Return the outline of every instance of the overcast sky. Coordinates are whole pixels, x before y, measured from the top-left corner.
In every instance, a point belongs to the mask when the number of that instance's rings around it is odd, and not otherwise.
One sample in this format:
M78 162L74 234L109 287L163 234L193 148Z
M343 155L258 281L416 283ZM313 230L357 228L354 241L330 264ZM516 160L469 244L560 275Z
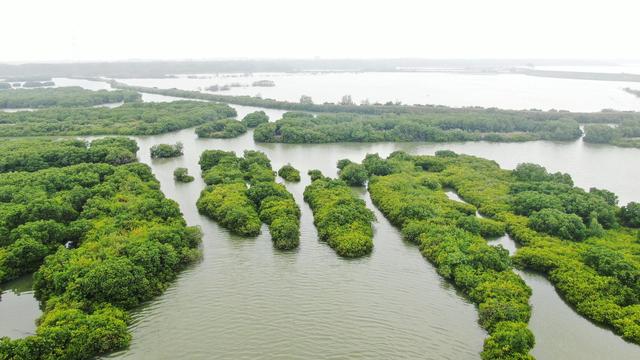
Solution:
M121 60L132 59L293 58L389 58L410 57L433 58L533 58L640 59L640 3L636 0L577 1L571 0L453 0L430 1L396 0L237 0L215 1L182 0L176 1L152 0L1 0L0 62Z

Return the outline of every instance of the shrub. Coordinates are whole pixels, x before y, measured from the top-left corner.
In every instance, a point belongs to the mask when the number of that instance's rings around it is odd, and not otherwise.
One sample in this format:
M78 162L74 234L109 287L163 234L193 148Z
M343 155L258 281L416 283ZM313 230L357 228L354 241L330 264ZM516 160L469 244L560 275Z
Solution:
M299 182L301 178L300 177L300 172L292 166L290 164L286 164L281 167L278 171L278 175L284 179L284 180L292 182Z
M151 158L168 158L182 156L183 154L183 144L179 142L173 145L167 144L159 144L153 145L150 149Z
M639 228L640 226L640 203L631 202L620 209L620 217L623 224L630 227Z
M573 214L567 214L555 209L543 209L532 214L529 219L529 226L534 230L552 235L558 236L564 239L568 240L583 241L587 234L586 228L581 218Z
M256 111L246 115L242 120L242 123L248 128L254 128L261 124L269 122L269 118L264 111Z
M339 175L340 179L344 181L351 186L363 186L368 178L368 173L366 169L363 165L357 164L353 164L346 165L343 169L339 171Z
M199 138L234 138L246 133L247 127L241 122L234 119L220 119L222 120L217 120L198 126L195 131Z
M179 167L174 170L173 174L175 181L181 182L185 182L185 183L194 181L194 177L189 175L188 172L188 168Z

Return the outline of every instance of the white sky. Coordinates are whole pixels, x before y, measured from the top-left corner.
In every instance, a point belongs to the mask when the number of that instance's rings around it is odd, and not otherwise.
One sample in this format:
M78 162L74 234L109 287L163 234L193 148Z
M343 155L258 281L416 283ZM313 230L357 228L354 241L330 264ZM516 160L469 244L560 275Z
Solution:
M418 0L236 0L214 1L182 0L0 0L0 62L41 61L76 61L142 59L288 58L390 58L411 57L434 58L531 58L640 59L640 0L442 0L438 1Z

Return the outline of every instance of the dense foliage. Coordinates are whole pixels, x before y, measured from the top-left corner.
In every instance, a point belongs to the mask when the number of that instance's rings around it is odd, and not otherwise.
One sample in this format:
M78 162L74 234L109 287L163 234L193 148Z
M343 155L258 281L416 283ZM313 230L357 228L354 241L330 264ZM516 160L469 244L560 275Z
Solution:
M630 202L630 203L622 207L620 213L620 217L623 224L630 227L636 228L640 228L640 203Z
M500 246L495 247L488 245L482 236L495 236L504 231L504 225L492 220L476 217L476 207L449 199L443 190L443 186L450 186L449 182L438 172L444 170L439 158L456 159L450 156L432 157L412 157L403 153L393 153L387 162L390 174L372 177L369 183L369 189L373 202L392 223L400 228L407 239L419 245L423 255L435 265L439 274L451 281L472 301L478 305L480 325L488 331L490 336L485 342L482 359L523 359L532 358L528 353L534 345L533 335L527 327L531 309L528 303L531 291L521 278L513 272L508 252Z
M636 147L640 148L640 120L625 120L614 127L610 125L597 124L585 126L585 132L584 141L591 143L600 143L626 147Z
M184 101L158 103L128 103L112 109L108 108L55 108L32 111L26 111L11 113L0 112L0 136L8 137L52 135L150 135L164 133L195 126L218 119L226 118L237 115L235 110L226 105L202 102Z
M174 178L175 181L188 183L194 181L194 177L188 174L188 169L183 167L179 167L174 170L173 174Z
M312 183L305 188L304 199L310 206L313 212L314 220L320 240L325 241L335 250L338 255L345 257L359 257L370 253L373 248L373 232L371 223L375 220L374 214L367 208L364 201L356 197L346 183L341 180L335 180L323 177L319 173L312 177Z
M284 164L278 171L278 175L284 179L285 180L291 182L298 182L301 180L300 173L296 168L289 164Z
M234 119L221 119L206 123L197 127L195 131L199 138L234 138L246 133L247 127L241 122Z
M135 91L127 90L118 90L114 91L100 90L97 91L87 90L80 87L61 87L57 88L19 89L0 92L0 108L33 108L56 107L56 106L65 107L93 106L110 103L125 102L135 102L141 100L141 95Z
M267 123L269 122L269 118L264 111L256 111L246 115L242 120L242 123L248 128L254 128L263 123Z
M120 137L116 138L103 138L94 140L89 144L83 140L67 139L56 140L43 138L23 139L8 139L0 143L0 173L16 171L35 171L51 167L61 167L83 163L106 163L116 165L128 163L136 161L136 154L138 147L134 140Z
M332 114L322 114L315 117L307 113L290 113L284 114L282 119L272 123L263 124L257 127L254 133L254 139L259 142L310 143L399 141L429 141L438 142L483 140L494 141L522 141L543 139L552 140L573 140L579 138L582 133L577 122L569 119L555 120L530 120L513 117L495 117L489 114L483 115L451 112L416 114L407 114L361 115L352 113Z
M345 164L345 163L342 159L338 164L339 166L344 164L344 166L339 171L339 176L341 180L345 181L348 185L353 186L363 186L368 178L368 174L367 170L364 165L352 163Z
M165 158L178 157L183 155L183 144L180 142L176 142L178 143L172 145L170 144L159 144L153 145L150 149L150 154L151 158Z
M278 249L285 250L296 248L299 244L300 233L299 228L300 211L292 196L283 185L275 183L275 175L269 159L265 154L255 151L245 151L242 157L237 157L233 151L207 150L201 155L200 162L204 180L208 186L202 192L197 204L199 211L217 221L223 226L240 235L247 236L254 236L260 233L261 221L269 225L269 229L274 246Z
M573 186L572 178L568 174L548 173L543 167L531 164L522 164L513 171L501 170L495 162L468 156L415 157L415 164L437 175L443 184L456 190L461 197L478 208L479 212L506 224L507 231L521 246L513 259L518 266L544 273L566 300L581 314L598 323L609 327L629 341L640 343L640 293L635 279L640 268L640 243L637 231L619 224L628 224L625 212L616 206L617 200L615 195L606 190L592 189L588 192ZM548 222L548 226L539 226L538 221ZM625 209L636 207L630 204Z
M0 175L0 282L36 270L34 286L36 296L43 304L44 313L40 319L35 335L15 340L0 338L0 359L86 359L127 347L131 337L128 331L129 317L126 311L161 293L182 267L197 258L200 234L198 229L187 227L176 203L164 197L149 167L138 162L119 166L104 164L81 164L32 172L14 172ZM116 144L116 140L106 139L105 143ZM70 248L61 245L72 243Z

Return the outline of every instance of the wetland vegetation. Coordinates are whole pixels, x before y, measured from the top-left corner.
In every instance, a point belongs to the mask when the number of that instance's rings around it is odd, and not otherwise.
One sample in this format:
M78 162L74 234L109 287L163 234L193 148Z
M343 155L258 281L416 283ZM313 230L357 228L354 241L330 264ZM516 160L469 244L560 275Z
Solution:
M112 109L106 108L55 108L32 111L25 111L10 113L0 113L0 137L48 136L63 135L147 135L164 133L195 126L219 119L223 119L236 115L236 111L227 105L211 103L187 101L161 103L129 103Z
M299 226L300 210L293 197L284 186L275 182L275 173L271 167L271 163L264 153L253 151L245 151L243 157L237 157L234 152L227 152L220 150L209 150L202 153L200 160L200 164L207 187L202 192L197 204L198 210L203 214L212 218L231 231L243 236L255 236L259 234L262 221L268 225L270 234L275 248L282 250L288 250L298 247L300 234Z
M88 358L128 347L131 338L128 328L131 319L126 311L162 293L180 269L199 257L200 231L187 226L176 203L165 198L148 166L133 162L121 165L83 162L73 160L71 165L0 174L0 191L2 198L0 238L0 283L35 271L34 292L44 311L34 335L19 339L0 338L0 354L7 359L73 359ZM127 139L96 140L88 149L105 146L104 153L137 151L137 144ZM15 146L31 147L28 141ZM64 148L70 145L53 143ZM80 150L87 149L77 144Z
M139 102L141 99L141 95L135 91L127 90L116 90L112 91L102 90L94 91L75 86L73 87L39 88L37 89L19 89L0 92L0 108L11 108L15 109L24 108L69 107L86 107L112 103L125 102Z
M373 249L373 234L372 223L375 219L374 215L366 206L363 200L358 198L344 181L325 177L318 171L312 171L312 183L306 187L304 193L304 198L313 211L314 221L320 240L324 241L341 256L350 258L359 257L369 254Z

